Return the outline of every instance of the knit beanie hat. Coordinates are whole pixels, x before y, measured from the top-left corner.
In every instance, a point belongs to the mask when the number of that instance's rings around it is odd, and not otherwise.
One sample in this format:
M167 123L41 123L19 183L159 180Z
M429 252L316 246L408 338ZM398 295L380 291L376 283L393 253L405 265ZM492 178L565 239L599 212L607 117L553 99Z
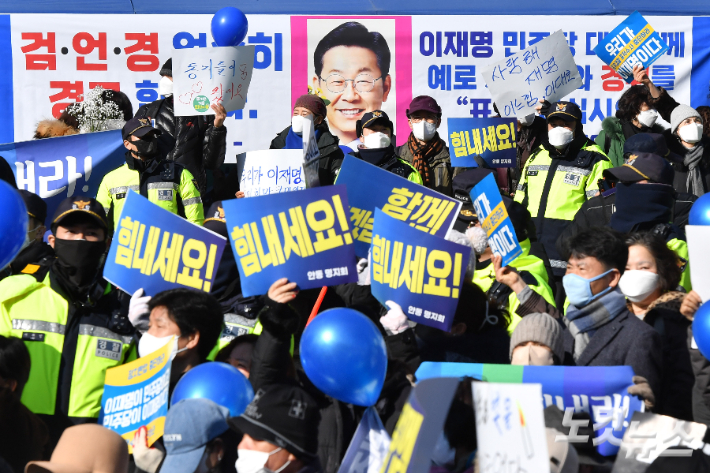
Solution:
M513 332L510 343L510 354L511 360L514 348L521 344L532 341L549 347L554 355L556 355L559 361L564 360L564 350L562 332L562 327L553 317L545 313L533 313L522 318Z
M163 65L160 70L159 75L164 76L172 77L172 58L169 58Z
M325 118L327 114L325 104L321 98L315 95L306 94L299 97L295 103L294 108L298 107L302 107L307 109L313 113L314 115L318 115Z
M676 133L678 127L684 120L688 118L695 117L700 118L702 123L702 118L700 114L693 108L687 105L683 105L681 104L674 108L671 114L671 133Z

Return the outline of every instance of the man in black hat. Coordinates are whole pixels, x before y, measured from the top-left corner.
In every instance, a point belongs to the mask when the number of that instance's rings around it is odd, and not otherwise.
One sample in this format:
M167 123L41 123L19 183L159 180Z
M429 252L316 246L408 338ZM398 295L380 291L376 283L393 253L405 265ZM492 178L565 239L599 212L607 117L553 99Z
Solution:
M190 171L196 180L197 186L203 195L206 191L206 170L214 170L220 167L224 162L226 150L226 136L227 132L224 122L226 118L226 111L221 104L214 104L210 107L215 113L214 117L207 115L175 117L174 112L174 106L172 86L172 57L165 62L160 71L161 79L159 86L159 92L164 98L142 106L134 117L147 119L152 122L154 127L162 132L159 139L160 152L169 160L178 162Z
M143 118L133 118L126 123L122 130L124 145L127 150L125 154L126 163L105 175L97 193L97 200L102 204L110 222L116 227L129 189L138 192L159 207L184 217L196 225L201 225L204 219L202 198L194 178L190 171L178 163L169 160L159 151L158 136L162 135L161 131L151 126L151 122Z
M10 269L12 274L18 274L24 271L32 271L32 265L41 264L47 259L54 259L54 254L53 249L42 240L46 231L45 223L47 210L47 205L38 195L23 189L19 191L25 203L28 214L28 225L27 244L10 264Z
M397 156L392 141L394 126L386 113L380 110L376 110L364 114L362 118L356 122L356 133L362 143L355 152L351 153L358 158L421 185L423 182L420 174L412 165Z
M284 473L318 473L322 470L318 455L318 429L320 421L319 409L314 399L300 387L284 384L273 384L258 390L254 398L241 416L230 418L228 422L232 428L244 434L238 448L238 457L236 468L238 472L270 471Z
M617 189L613 187L619 179L614 178L613 174L605 174L605 178L601 185L601 195L592 198L585 202L575 216L572 222L560 235L556 245L558 250L563 248L563 242L577 234L589 228L607 226L611 219L612 214L616 211ZM625 141L623 150L625 161L627 165L631 155L637 155L641 153L651 153L662 157L669 161L683 160L670 151L663 135L652 133L640 133L630 137ZM682 229L687 225L690 209L697 198L692 194L675 192L671 219L673 224ZM656 159L653 164L643 159L634 161L633 167L642 166L641 172L645 173L650 177L649 182L673 185L673 178L668 182L669 172L674 172L671 165L666 166ZM621 173L631 173L632 181L636 178L640 179L639 174L627 169ZM660 174L666 175L665 181ZM662 173L658 172L663 169Z
M63 201L56 210L51 226L53 234L47 238L57 258L31 268L22 274L11 276L0 282L0 329L0 335L20 337L27 346L32 362L32 372L22 396L22 403L43 419L50 429L50 443L52 449L65 428L79 423L96 423L100 409L106 370L120 365L127 360L133 346L133 329L127 317L128 298L122 297L102 278L102 270L109 243L106 218L103 208L95 199L83 196L74 196Z

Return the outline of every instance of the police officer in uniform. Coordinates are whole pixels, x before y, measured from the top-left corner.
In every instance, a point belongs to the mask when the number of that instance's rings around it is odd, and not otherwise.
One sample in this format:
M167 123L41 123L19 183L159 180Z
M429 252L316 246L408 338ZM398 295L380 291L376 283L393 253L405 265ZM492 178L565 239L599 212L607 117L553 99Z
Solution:
M102 205L114 228L117 226L120 213L129 189L138 192L156 205L177 214L198 225L202 225L204 218L204 211L201 196L196 182L192 174L179 163L168 160L165 155L159 155L157 138L161 131L152 127L150 121L144 118L133 118L126 123L121 131L126 149L125 164L107 174L101 182L97 195L98 202Z
M574 103L560 101L552 105L547 116L548 138L531 155L525 165L515 195L515 201L523 204L529 211L536 226L537 240L542 243L549 258L556 281L557 288L556 293L557 306L562 307L564 296L561 280L565 273L567 264L560 255L555 246L556 239L572 220L583 203L599 193L598 184L604 170L613 166L600 147L586 137L583 131L581 109Z
M66 427L76 424L98 422L106 370L120 365L134 357L133 329L127 317L128 297L123 297L102 278L102 269L109 243L106 217L102 206L94 199L76 195L65 200L59 205L51 224L52 235L47 238L57 257L27 270L22 274L11 276L0 282L0 335L22 338L29 350L32 367L28 381L22 395L22 403L43 419L50 429L50 444L52 449Z

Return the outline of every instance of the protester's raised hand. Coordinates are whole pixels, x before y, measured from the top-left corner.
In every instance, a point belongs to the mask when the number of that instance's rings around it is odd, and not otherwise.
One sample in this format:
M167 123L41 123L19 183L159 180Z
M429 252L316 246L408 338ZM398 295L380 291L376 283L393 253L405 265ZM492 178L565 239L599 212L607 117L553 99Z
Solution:
M235 195L236 198L238 199L243 198L245 197L245 193L242 191L237 191Z
M685 295L681 304L680 311L685 317L691 321L694 319L694 315L697 311L702 303L702 300L700 296L696 291L692 290L692 291Z
M634 385L629 387L627 391L631 395L638 396L644 403L646 410L652 410L655 404L655 396L646 378L639 376L633 376L632 381Z
M279 303L287 303L293 300L299 292L296 289L297 285L295 282L289 283L287 278L281 278L272 284L268 292L268 297L272 300Z
M633 75L635 81L643 84L648 86L651 81L647 74L647 72L639 62L633 67Z
M128 316L129 320L134 327L139 330L144 331L148 329L149 303L151 299L151 296L143 296L144 292L143 288L139 288L132 296L129 303L129 309Z
M212 104L211 109L215 111L214 127L218 128L223 125L227 113L226 110L222 104Z
M148 447L147 438L147 427L143 426L136 433L133 440L133 454L136 465L139 469L149 473L155 473L166 455L161 451L155 448Z
M548 115L551 104L551 103L543 99L539 99L539 105L537 105L535 109L538 114L546 116Z
M390 310L383 316L380 319L382 326L394 335L398 334L409 328L408 320L400 305L393 301L386 301L385 303Z
M515 269L508 266L502 267L502 257L499 255L494 255L492 259L493 261L496 279L497 281L510 287L516 294L522 291L527 285L522 279Z

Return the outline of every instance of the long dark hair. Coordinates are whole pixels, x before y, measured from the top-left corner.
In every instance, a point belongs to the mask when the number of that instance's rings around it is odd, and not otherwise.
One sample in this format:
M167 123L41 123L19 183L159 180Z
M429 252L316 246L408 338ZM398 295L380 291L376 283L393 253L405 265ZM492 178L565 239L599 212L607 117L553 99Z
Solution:
M663 293L676 289L680 282L682 272L679 263L679 259L675 252L668 247L662 238L649 232L637 232L629 235L626 239L626 246L638 245L642 246L648 250L655 259L657 270L660 280L659 287Z
M651 95L647 87L643 85L636 85L629 88L621 97L618 102L618 109L616 112L616 117L623 120L633 121L640 112L640 108L644 103L650 106L653 100Z

